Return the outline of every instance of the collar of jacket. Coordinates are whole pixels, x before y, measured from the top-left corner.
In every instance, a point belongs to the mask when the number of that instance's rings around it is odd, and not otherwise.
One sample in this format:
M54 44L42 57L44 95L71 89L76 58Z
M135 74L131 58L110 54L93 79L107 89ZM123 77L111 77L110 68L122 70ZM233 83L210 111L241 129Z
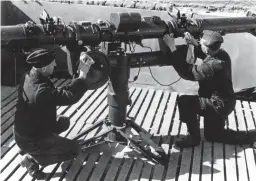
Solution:
M42 75L34 69L32 68L28 74L31 79L32 82L37 83L48 82L50 79L47 77Z

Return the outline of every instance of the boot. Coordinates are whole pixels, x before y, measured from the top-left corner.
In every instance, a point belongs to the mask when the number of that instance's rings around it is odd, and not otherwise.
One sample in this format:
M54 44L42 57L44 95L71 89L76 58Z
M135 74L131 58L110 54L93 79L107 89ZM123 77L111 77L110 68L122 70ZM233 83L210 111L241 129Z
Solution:
M256 146L255 143L255 133L251 132L249 132L249 136L246 131L237 131L229 129L227 130L222 129L224 130L218 132L218 134L214 134L205 137L207 141L213 142L217 142L226 144L239 145L251 145L254 147Z
M195 146L198 146L200 144L201 140L200 132L199 123L198 121L194 122L189 122L185 124L187 124L188 134L186 137L181 140L175 142L175 146L179 147L180 148L187 148Z
M22 158L20 164L21 166L26 168L30 176L34 177L32 178L40 179L44 179L46 176L47 175L43 172L39 170L39 166L37 162L33 159L33 157L28 154L25 154Z
M250 130L248 134L249 134L249 138L251 142L253 148L256 149L256 130Z

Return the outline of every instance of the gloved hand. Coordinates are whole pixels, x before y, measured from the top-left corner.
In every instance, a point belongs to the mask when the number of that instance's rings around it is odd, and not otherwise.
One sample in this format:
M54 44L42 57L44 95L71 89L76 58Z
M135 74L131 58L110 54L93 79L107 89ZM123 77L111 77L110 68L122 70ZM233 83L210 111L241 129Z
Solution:
M169 34L164 35L163 39L167 46L170 48L171 52L175 51L176 49L174 35L173 33Z
M185 40L187 44L192 44L190 45L198 46L199 45L197 41L189 32L185 32L184 35Z
M95 62L91 57L86 54L86 52L81 52L80 56L80 60L78 69L79 73L79 78L81 78L85 79L90 68L92 64L96 63Z

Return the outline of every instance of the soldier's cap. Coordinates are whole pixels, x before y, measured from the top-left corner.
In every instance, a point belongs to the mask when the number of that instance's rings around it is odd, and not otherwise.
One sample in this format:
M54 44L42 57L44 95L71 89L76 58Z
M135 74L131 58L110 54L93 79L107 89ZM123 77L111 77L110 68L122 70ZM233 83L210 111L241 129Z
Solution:
M35 67L36 68L41 68L46 66L53 62L55 58L55 53L54 51L42 48L40 48L33 51L33 52L29 54L26 60L27 63Z
M204 30L203 33L202 39L204 40L203 43L203 44L211 49L215 50L219 49L221 45L224 41L223 37L217 32L209 30Z

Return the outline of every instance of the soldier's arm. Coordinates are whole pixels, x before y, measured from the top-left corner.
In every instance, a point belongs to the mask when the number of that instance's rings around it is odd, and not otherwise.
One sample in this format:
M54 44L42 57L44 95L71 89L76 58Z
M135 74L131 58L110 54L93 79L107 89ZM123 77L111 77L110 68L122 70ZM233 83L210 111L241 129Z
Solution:
M47 105L47 101L49 104L53 103L57 105L55 106L71 105L75 103L81 99L81 98L87 90L87 85L83 79L77 78L79 79L73 79L71 83L70 84L66 86L53 88L45 86L41 86L41 87L37 92L37 101L45 102Z
M202 60L206 58L206 56L203 52L201 48L201 47L200 43L198 46L195 46L195 56L198 58L202 59Z
M181 55L179 51L175 50L177 51L172 52L171 57L173 65L174 68L181 77L187 80L196 81L201 80L208 79L214 75L220 70L222 69L223 65L222 61L220 60L211 60L204 62L203 63L199 65L193 64L189 64L186 62L186 58L182 55Z

